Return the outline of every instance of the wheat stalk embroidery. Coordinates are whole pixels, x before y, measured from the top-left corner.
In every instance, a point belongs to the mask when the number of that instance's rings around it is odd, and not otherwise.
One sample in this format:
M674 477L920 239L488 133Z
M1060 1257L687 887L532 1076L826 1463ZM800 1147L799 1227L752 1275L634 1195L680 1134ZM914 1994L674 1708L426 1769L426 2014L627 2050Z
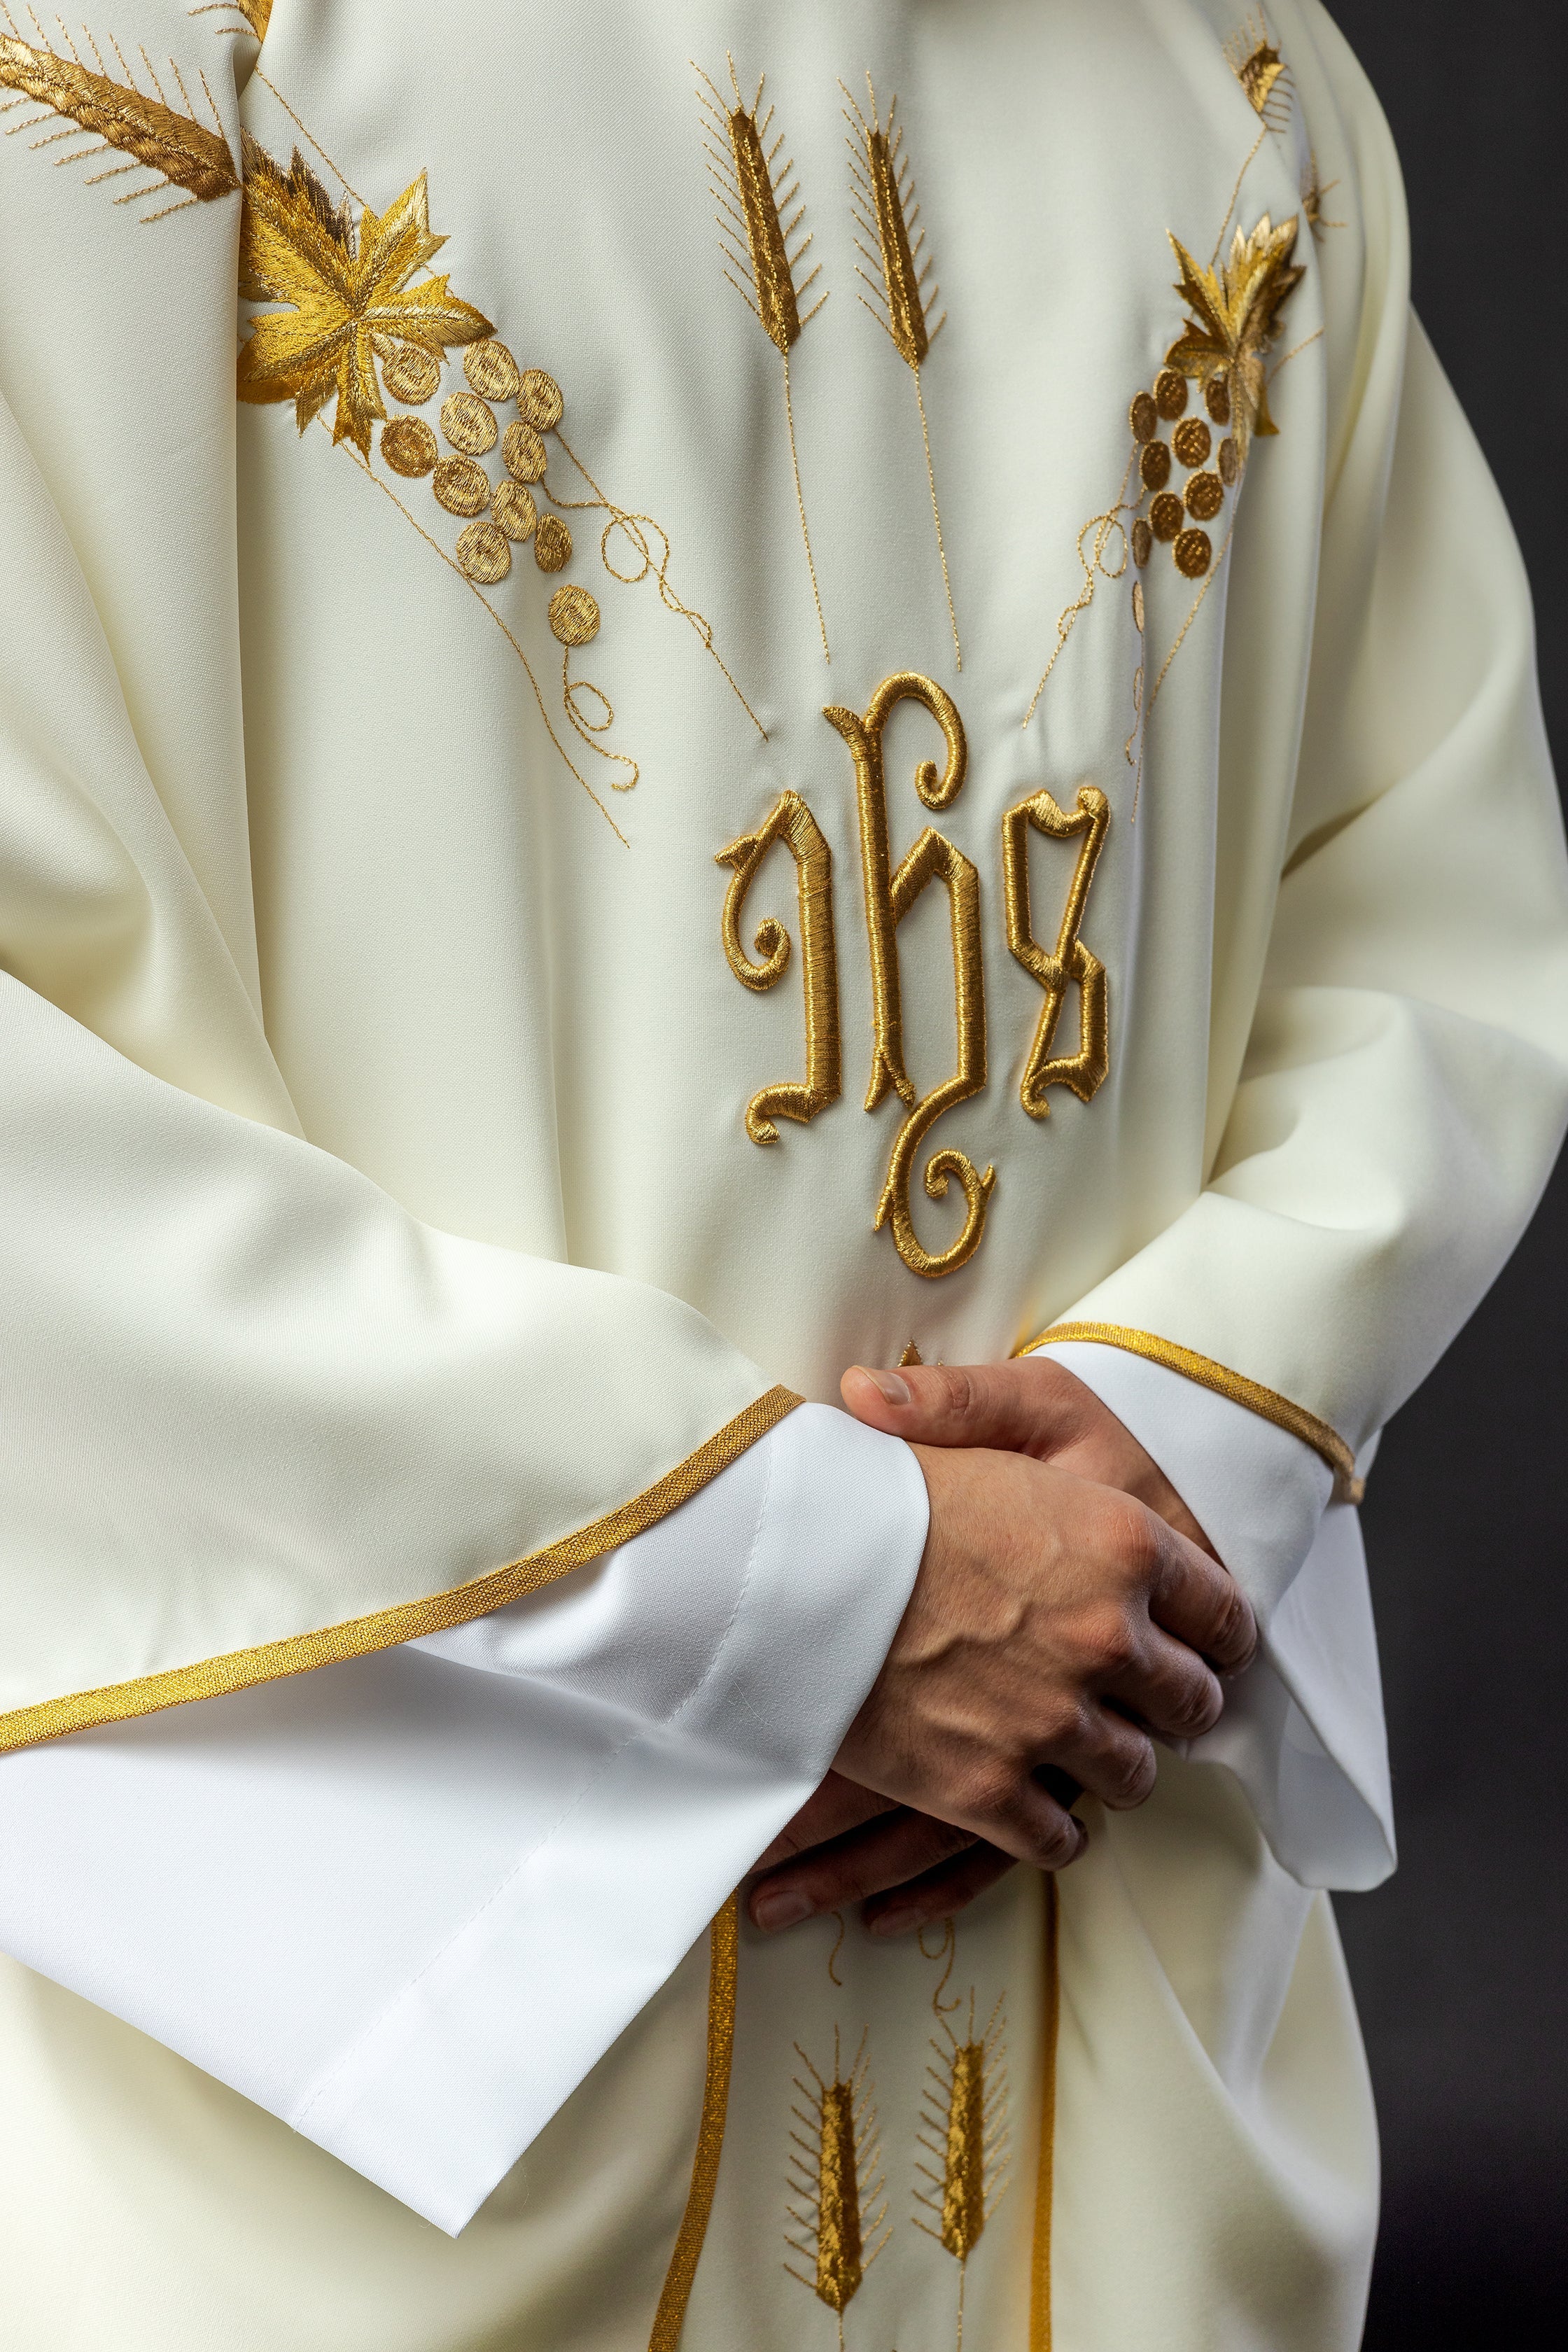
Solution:
M875 274L857 268L874 299L859 298L882 326L910 373L916 392L937 543L958 669L962 670L962 654L941 520L921 380L921 368L947 313L931 320L941 287L925 288L931 266L900 124L897 122L898 98L891 100L886 123L880 122L873 85L868 72L868 120L842 81L850 161L851 197L858 251Z
M731 95L727 99L697 64L699 102L703 110L703 146L709 163L725 277L751 310L780 355L788 436L797 508L825 659L831 659L800 478L790 383L790 353L801 333L827 299L826 290L803 315L800 305L821 273L819 263L799 277L814 233L800 234L805 213L794 161L775 163L784 140L782 131L767 144L775 110L761 112L765 78L760 80L749 108L742 98L732 58L728 59Z
M66 150L52 160L71 164L114 151L129 159L89 176L87 185L150 170L154 179L114 198L116 205L132 204L165 187L177 191L178 201L142 217L149 224L197 202L210 202L237 193L241 181L205 77L201 81L216 129L199 120L176 63L168 64L185 110L172 106L144 48L141 52L143 69L155 95L143 94L118 43L110 38L123 79L113 78L92 34L84 33L94 61L88 65L61 21L68 56L52 48L29 10L37 42L26 41L8 5L0 8L0 85L17 94L0 105L0 115L32 102L43 110L7 128L7 132L37 128L53 116L66 126L29 142L35 147L59 144Z
M810 2081L794 2078L804 2105L791 2109L802 2130L791 2130L790 2186L794 2201L785 2201L795 2233L785 2231L786 2244L811 2267L809 2273L784 2263L789 2274L812 2290L836 2315L839 2352L844 2352L844 2313L890 2235L881 2169L880 2140L864 2034L847 2075L842 2071L838 2033L836 2027L833 2079L825 2080L798 2042L795 2048Z
M960 2266L955 2347L962 2352L967 2265L990 2217L1005 2190L1010 2137L1004 2025L1005 1996L999 1998L983 2033L974 2033L974 1993L970 1992L967 2034L960 2042L937 2001L932 2000L943 2040L931 2040L937 2063L927 2068L928 2089L922 2105L919 2142L933 2162L917 2162L917 2172L927 2186L915 2189L915 2200L932 2219L914 2215L915 2225L938 2241Z

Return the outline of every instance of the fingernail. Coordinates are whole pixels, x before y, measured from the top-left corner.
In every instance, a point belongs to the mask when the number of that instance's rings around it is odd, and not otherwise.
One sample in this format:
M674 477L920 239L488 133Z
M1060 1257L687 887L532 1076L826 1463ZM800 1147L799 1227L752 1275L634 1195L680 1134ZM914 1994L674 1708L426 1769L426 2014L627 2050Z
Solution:
M758 1897L753 1906L753 1919L766 1932L777 1932L798 1924L813 1915L814 1906L809 1897L797 1890L782 1889Z
M907 1382L895 1371L862 1367L868 1378L872 1381L885 1400L892 1405L900 1408L909 1404L911 1400L911 1392Z

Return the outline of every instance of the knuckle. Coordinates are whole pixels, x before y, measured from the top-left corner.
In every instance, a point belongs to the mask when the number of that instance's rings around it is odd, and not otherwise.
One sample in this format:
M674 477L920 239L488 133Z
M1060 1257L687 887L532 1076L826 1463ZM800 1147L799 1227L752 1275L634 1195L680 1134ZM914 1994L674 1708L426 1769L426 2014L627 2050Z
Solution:
M1256 1622L1250 1605L1238 1586L1227 1580L1226 1589L1223 1596L1216 1645L1220 1655L1240 1665L1249 1661L1258 1645Z
M1194 1677L1178 1696L1172 1707L1170 1728L1174 1737L1198 1738L1215 1727L1223 1710L1223 1697L1215 1677L1205 1673L1201 1677Z
M1151 1742L1141 1740L1119 1747L1109 1760L1105 1802L1114 1810L1130 1811L1142 1804L1152 1792L1157 1776L1157 1763Z
M1011 1764L1000 1761L974 1765L966 1777L963 1790L963 1810L970 1818L996 1821L1005 1818L1016 1801L1020 1774Z
M1105 1603L1090 1612L1083 1628L1083 1645L1089 1670L1099 1675L1118 1676L1134 1663L1139 1648L1138 1630L1129 1609L1119 1604Z
M939 1366L930 1368L929 1378L935 1393L935 1401L947 1417L961 1420L968 1418L973 1410L975 1402L973 1383L971 1374L963 1367Z
M1080 1828L1069 1814L1061 1812L1055 1822L1039 1824L1033 1835L1031 1859L1035 1866L1044 1871L1052 1872L1064 1868L1076 1858L1082 1843Z

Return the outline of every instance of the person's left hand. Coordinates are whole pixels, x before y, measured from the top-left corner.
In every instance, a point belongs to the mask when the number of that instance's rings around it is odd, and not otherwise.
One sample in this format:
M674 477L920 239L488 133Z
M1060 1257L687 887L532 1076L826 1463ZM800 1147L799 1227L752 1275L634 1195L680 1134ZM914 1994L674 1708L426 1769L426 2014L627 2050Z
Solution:
M1009 1854L933 1817L910 1810L832 1772L762 1857L747 1897L750 1916L760 1928L775 1931L858 1901L868 1930L879 1937L905 1933L952 1916L1015 1865ZM1215 1557L1204 1532L1150 1455L1086 1384L1047 1356L997 1365L910 1367L894 1371L852 1367L840 1384L845 1406L861 1422L919 1444L985 1447L1019 1452L1133 1496Z

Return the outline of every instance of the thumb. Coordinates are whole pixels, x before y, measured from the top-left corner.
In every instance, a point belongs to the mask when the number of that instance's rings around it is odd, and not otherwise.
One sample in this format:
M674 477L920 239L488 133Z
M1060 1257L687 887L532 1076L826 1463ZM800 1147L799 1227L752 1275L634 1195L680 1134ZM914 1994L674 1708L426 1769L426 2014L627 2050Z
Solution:
M847 1409L864 1423L910 1442L937 1446L989 1448L1004 1451L1026 1451L1062 1438L1064 1415L1050 1366L1022 1360L995 1365L900 1367L897 1371L855 1365L842 1377L841 1394Z

